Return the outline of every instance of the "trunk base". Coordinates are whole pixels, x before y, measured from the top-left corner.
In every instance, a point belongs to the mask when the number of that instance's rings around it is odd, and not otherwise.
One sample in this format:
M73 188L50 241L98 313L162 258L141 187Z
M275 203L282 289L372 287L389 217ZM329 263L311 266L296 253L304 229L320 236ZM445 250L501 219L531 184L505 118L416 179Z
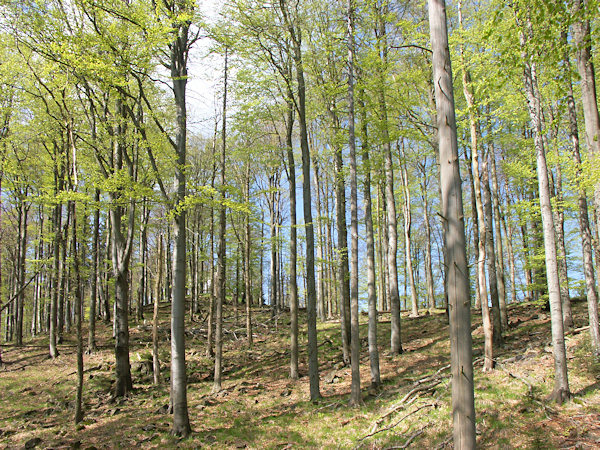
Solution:
M550 401L554 402L558 404L562 404L567 401L571 399L571 395L572 396L570 391L563 388L556 389L556 387L551 394L547 397L547 400Z

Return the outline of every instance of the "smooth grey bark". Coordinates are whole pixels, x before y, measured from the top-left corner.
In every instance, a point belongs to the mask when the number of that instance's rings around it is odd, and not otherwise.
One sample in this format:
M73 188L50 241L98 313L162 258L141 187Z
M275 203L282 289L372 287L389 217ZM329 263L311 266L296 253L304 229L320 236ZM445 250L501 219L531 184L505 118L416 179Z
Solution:
M527 19L523 24L516 16L522 50L524 84L530 118L532 123L534 142L536 153L539 198L542 220L547 281L551 318L552 339L555 368L555 385L550 397L560 404L571 397L568 380L562 309L556 254L556 247L552 209L550 201L550 191L545 151L543 140L541 96L538 87L536 63L527 51L532 30L531 22Z
M319 385L318 356L316 320L316 297L314 251L314 227L312 213L310 178L310 153L309 149L306 113L306 86L304 76L302 53L302 35L295 18L290 17L287 0L280 0L279 5L291 39L297 82L297 108L300 130L300 140L302 159L303 193L303 207L306 238L306 293L308 340L308 352L310 395L311 401L316 401L321 397Z
M316 252L316 257L318 262L317 273L318 284L317 287L317 316L321 321L325 321L327 317L327 309L326 286L325 282L326 274L325 262L327 258L326 254L327 250L325 246L325 241L323 225L323 218L321 196L321 184L318 158L313 153L313 176L314 180L316 197L315 201L317 213L317 226L318 234Z
M503 342L500 307L497 277L496 266L496 256L494 242L494 236L492 210L492 203L489 179L488 160L489 162L489 151L486 157L487 160L482 169L482 184L484 195L484 218L486 225L485 243L487 259L487 268L489 284L493 326L493 342L496 347L501 347Z
M479 165L479 123L472 86L470 73L465 64L462 44L459 49L462 69L462 78L463 92L469 111L469 123L471 154L471 160L470 164L473 183L472 202L475 206L474 217L477 221L475 233L478 233L475 240L477 245L476 249L477 273L477 290L478 296L476 300L475 308L481 307L484 341L484 358L483 371L491 371L494 366L493 351L494 347L493 336L493 329L488 300L487 284L485 271L487 226L483 207L482 184ZM459 22L462 28L462 1L458 2Z
M94 212L93 225L92 248L92 264L91 285L89 315L89 321L88 340L87 353L90 354L97 351L96 336L97 301L99 273L99 246L100 224L100 207L99 203L100 199L100 190L95 188L94 199Z
M294 108L292 100L293 93L288 91L286 130L286 152L288 168L288 176L290 207L290 250L289 273L290 278L289 283L290 307L290 378L294 380L299 379L298 362L298 298L297 275L297 228L296 205L296 172L292 138L293 134L294 112Z
M491 192L493 204L493 212L494 224L496 232L495 246L496 258L496 272L497 276L499 301L501 324L503 330L508 330L507 296L506 291L505 265L504 261L502 232L501 221L500 195L496 167L496 157L493 144L490 144L490 158L491 180L492 181Z
M425 255L425 267L428 308L432 313L436 306L434 289L433 272L432 266L431 223L429 207L428 184L427 169L427 157L420 167L422 177L421 186L423 205L426 244Z
M246 314L246 330L248 346L250 349L253 344L252 317L252 287L251 250L251 231L250 214L245 214L245 228L244 251L244 283ZM249 205L250 201L250 161L247 161L245 171L245 200Z
M448 43L445 4L445 0L429 0L429 11L430 33L433 52L433 78L435 90L440 161L440 185L442 196L442 215L446 232L447 282L451 287L448 291L450 330L452 389L453 428L454 448L459 449L474 449L476 445L474 397L473 384L472 349L469 284L467 272L466 245L459 164L451 64Z
M560 162L555 163L555 175L550 170L549 179L551 186L551 193L555 200L555 207L553 208L555 233L557 244L558 274L559 272L560 291L562 304L563 322L565 330L573 328L573 319L569 289L568 269L567 260L567 251L565 243L565 227L564 198L562 184L562 172Z
M573 39L576 51L577 68L581 79L581 95L587 144L591 160L596 161L600 156L600 118L598 104L592 49L591 26L589 18L590 14L588 0L572 0L574 21L573 26ZM600 182L595 185L594 197L596 208L600 203ZM596 227L600 227L600 221L597 221Z
M173 217L173 233L174 247L173 254L171 312L171 398L173 410L173 426L170 433L175 436L186 437L192 432L189 420L187 398L187 383L185 353L185 322L186 272L186 209L182 207L186 196L186 174L185 170L187 147L187 126L186 89L188 73L187 66L187 60L189 52L189 22L183 22L178 19L174 29L174 39L170 44L170 67L176 112L175 148L176 153L174 206ZM172 15L180 14L184 5L178 4L173 6Z
M49 339L49 352L51 358L56 358L59 354L57 346L58 300L59 267L60 253L60 241L62 237L61 229L62 213L62 206L60 203L54 207L53 222L54 233L53 248L52 286L50 312Z
M76 424L80 423L83 419L84 414L83 409L83 382L84 368L83 357L82 316L83 312L82 307L82 291L79 256L77 248L78 239L77 236L77 229L76 206L75 201L69 201L72 212L72 228L73 252L72 256L75 276L75 306L76 324L77 346L76 361L77 359L77 382L75 408L74 420Z
M385 199L387 211L387 256L388 288L391 319L390 350L393 355L397 355L403 353L401 335L400 302L398 284L397 261L397 226L396 207L394 193L394 169L393 165L389 132L384 80L383 81L384 71L381 70L378 89L378 98L380 118L382 125L383 149L385 180ZM379 42L379 56L383 65L387 66L387 54L388 50L383 12L378 9L377 14L378 25L376 29L376 36Z
M501 223L507 238L505 241L507 245L507 252L509 267L509 272L511 291L511 303L517 303L516 277L516 267L514 251L512 242L513 232L514 230L512 221L509 217L508 221L503 213L501 216Z
M24 200L24 198L20 198L18 208L18 225L17 266L17 279L16 288L18 291L16 301L16 325L15 329L16 339L16 346L23 346L23 330L24 318L25 288L27 241L28 214L31 204L27 204ZM23 194L27 197L27 187Z
M122 227L123 207L119 205L120 199L115 195L111 193L111 205L109 214L112 225L112 244L111 244L113 272L115 279L115 343L116 377L114 396L119 397L126 396L132 389L132 381L130 369L129 346L129 326L128 322L129 312L129 263L133 238L134 219L133 215L134 205L129 205L129 212L127 236L123 236Z
M157 262L157 271L155 283L155 290L153 310L152 335L152 340L153 350L152 354L153 358L153 381L154 385L160 384L161 375L160 374L160 362L158 353L159 349L158 336L158 321L159 305L162 293L164 272L163 268L164 250L163 235L161 231L159 236Z
M377 344L377 326L378 322L377 311L376 273L375 266L375 250L371 190L371 164L369 152L368 133L366 110L363 99L364 92L360 89L358 98L360 115L362 151L362 159L364 175L363 190L363 201L365 213L367 274L368 318L368 344L371 378L371 386L376 387L381 384L381 380L379 358L379 352Z
M138 291L138 301L136 311L136 317L138 321L144 320L143 309L147 302L148 293L147 292L147 273L148 233L148 224L150 217L150 209L148 205L148 200L144 197L142 201L142 207L140 225L140 247L139 251L140 255L140 277Z
M360 385L360 347L359 324L359 285L358 280L359 276L358 269L359 265L358 242L358 184L356 150L354 94L354 66L355 52L354 7L352 0L347 1L348 49L348 111L350 183L351 241L351 253L350 260L351 264L350 297L351 357L351 389L350 404L356 406L362 404Z
M335 191L336 219L338 242L337 256L338 268L338 293L340 312L341 333L342 341L343 361L347 365L351 362L350 347L351 335L350 312L350 299L351 295L347 235L346 210L346 201L342 149L338 147L335 151ZM339 121L334 111L333 106L330 106L329 113L333 116L332 120L334 128L339 128Z
M585 189L581 187L578 182L578 216L582 242L583 263L590 330L590 334L593 353L595 358L600 358L600 328L598 318L598 295L594 270L592 240L592 235L588 211L588 204ZM571 140L571 150L576 167L577 180L582 176L582 162L580 152L580 147L576 105L574 98L571 76L571 66L567 51L565 51L565 78L567 82L567 104L569 120L569 132ZM566 32L564 36L564 41L566 41Z
M209 233L210 237L209 252L210 277L209 296L209 310L207 320L207 332L206 357L214 357L214 339L216 296L216 286L218 282L215 267L216 267L214 255L215 247L214 239L215 233L215 219L214 214L215 208L211 206L210 211L210 218ZM216 161L217 123L215 125L215 131L213 139L212 152L212 158L213 162L211 180L211 187L214 191L217 170ZM262 252L261 254L261 278L262 276ZM262 277L261 279L261 303L262 301ZM261 224L261 232L263 226ZM261 240L262 243L262 235Z
M219 209L219 239L218 248L216 298L215 311L215 357L214 374L212 392L215 393L222 391L221 376L222 378L222 336L223 316L222 311L225 300L226 272L226 211L225 204L226 194L225 190L226 174L226 148L227 140L226 132L228 81L228 49L226 46L224 58L224 83L222 128L221 132L220 173L220 186L222 203Z
M270 296L271 314L273 318L278 310L279 304L281 301L278 297L278 287L277 280L279 275L277 231L278 222L277 224L279 201L278 193L279 187L279 169L275 169L275 172L269 176L269 185L270 191L268 196L270 223L270 244L271 248L270 267Z
M400 155L401 159L401 179L403 187L404 197L403 207L404 229L405 257L406 261L405 268L408 275L408 280L410 284L411 294L411 312L410 317L419 317L417 295L411 251L412 244L411 235L412 222L411 203L411 196L409 183L406 157L403 148Z

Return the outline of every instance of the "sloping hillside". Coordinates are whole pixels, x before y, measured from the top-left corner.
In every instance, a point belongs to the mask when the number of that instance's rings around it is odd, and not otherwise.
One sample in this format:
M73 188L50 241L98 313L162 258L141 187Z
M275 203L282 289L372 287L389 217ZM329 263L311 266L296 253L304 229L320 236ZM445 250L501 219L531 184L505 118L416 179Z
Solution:
M85 357L85 420L77 428L73 423L73 403L75 392L75 346L71 335L60 348L61 354L55 361L47 358L47 341L35 339L22 348L3 347L4 368L0 373L0 445L11 448L36 445L40 448L176 447L261 448L319 447L330 448L451 448L451 434L448 329L443 312L414 319L403 317L403 355L391 358L386 352L389 336L389 320L382 314L379 330L383 387L371 390L366 340L366 317L362 317L363 352L360 363L365 406L349 409L350 369L343 366L338 323L333 321L319 325L319 352L322 400L315 404L309 402L306 355L302 353L299 382L288 380L287 314L271 317L270 311L255 309L255 345L250 351L246 347L241 313L236 322L233 310L227 307L225 342L224 391L211 396L212 361L205 356L206 323L189 323L187 334L190 418L194 434L181 442L170 436L168 381L155 388L147 362L151 353L151 325L131 323L131 359L136 392L125 400L112 401L110 392L114 362L110 326L100 325L99 334L100 352ZM550 344L549 316L532 305L515 305L509 310L511 324L504 349L498 350L496 371L484 374L481 370L482 331L479 318L474 312L473 333L475 343L477 431L481 448L597 448L600 444L600 366L592 362L586 330L577 330L567 338L571 389L575 399L561 407L544 401L552 386L553 361ZM168 304L161 308L161 360L164 364L163 373L168 380ZM584 303L575 303L576 327L584 327L587 314ZM306 335L301 335L301 348L306 346Z

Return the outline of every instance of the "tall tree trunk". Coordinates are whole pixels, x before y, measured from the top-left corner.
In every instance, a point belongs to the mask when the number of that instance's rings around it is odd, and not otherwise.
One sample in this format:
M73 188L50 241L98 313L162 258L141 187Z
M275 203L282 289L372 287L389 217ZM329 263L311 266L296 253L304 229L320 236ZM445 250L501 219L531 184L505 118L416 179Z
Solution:
M551 317L552 340L555 364L555 385L551 397L560 404L570 397L567 369L562 309L558 276L554 230L547 165L542 135L542 114L540 93L538 88L536 64L527 52L531 33L531 24L528 19L524 24L517 20L520 30L519 34L521 43L524 68L524 82L529 112L533 128L534 140L536 152L539 198L542 220L547 280Z
M507 237L506 241L507 247L507 253L509 265L510 282L511 290L511 303L517 303L516 277L516 265L514 251L512 242L513 232L514 230L512 221L509 217L508 221L503 213L501 216L501 221L505 234Z
M315 187L317 217L316 221L317 225L317 240L316 251L317 267L316 271L317 279L317 316L320 321L325 321L327 316L326 311L325 284L325 266L324 262L325 258L325 242L323 230L323 218L321 198L321 185L319 165L319 161L315 154L311 155L313 162L313 175ZM292 102L291 108L294 108ZM287 131L287 122L286 129Z
M463 94L469 108L469 113L472 175L473 179L473 194L475 202L476 211L473 216L477 218L477 231L479 235L476 240L477 244L477 283L479 296L475 305L481 307L484 336L484 361L483 370L488 371L494 368L493 350L494 346L493 335L493 330L489 307L487 292L487 283L485 273L486 249L486 241L487 225L485 221L482 193L481 189L482 185L479 166L479 125L469 70L465 66L462 44L459 49L462 68L462 74ZM459 22L462 28L462 0L458 2Z
M312 213L310 173L310 154L308 142L308 135L306 113L306 88L303 68L301 35L298 30L296 20L290 16L287 0L280 0L280 7L292 41L293 57L296 69L297 92L298 96L297 108L300 130L300 140L302 159L303 193L303 206L306 241L306 281L307 285L306 294L308 338L308 352L310 395L311 401L316 401L321 397L319 385L318 356L316 318L316 297L314 251L314 227Z
M424 164L423 169L423 179L421 187L422 191L423 205L426 243L425 256L425 266L428 304L428 308L432 313L436 306L435 299L432 263L431 227L430 218L427 179L425 172L428 170Z
M385 199L387 210L387 254L388 288L391 318L391 326L390 345L392 354L397 355L403 353L401 335L400 302L398 285L397 262L397 226L396 207L394 193L394 170L392 158L387 109L385 93L384 72L382 69L378 89L378 100L382 126L383 148L385 179ZM383 66L387 67L387 42L384 18L386 13L377 9L378 24L376 34L380 44L380 58Z
M210 274L209 307L209 311L207 321L207 334L206 357L214 357L214 350L213 345L214 339L216 296L216 286L218 282L217 278L217 274L215 270L216 266L214 257L215 249L214 237L215 235L215 218L214 216L215 208L211 206L210 213L210 252L209 256ZM216 162L217 123L215 126L215 130L212 147L212 159L213 163L211 179L211 187L214 191L215 185L215 181L217 169ZM261 254L261 278L262 276L262 252ZM261 299L262 297L262 278L261 280Z
M157 272L155 284L155 292L153 314L152 342L153 344L153 381L154 385L160 384L160 362L158 353L159 349L158 336L158 321L159 305L161 298L164 273L163 272L164 246L162 232L159 236L157 266Z
M503 330L508 330L507 297L506 292L505 266L504 261L500 206L498 180L496 168L496 158L493 143L490 143L490 163L492 182L492 189L491 194L493 202L493 212L494 222L496 233L495 246L496 260L496 270L498 285L498 289L500 312L501 324Z
M292 100L292 93L288 91L286 131L286 151L288 167L289 198L290 200L290 259L289 263L290 279L289 285L290 295L290 378L294 380L299 379L298 362L298 298L297 275L297 230L296 207L296 172L292 138L293 132L294 112Z
M335 186L336 208L336 218L338 242L338 247L337 251L338 259L338 274L339 280L338 289L339 291L338 296L340 308L340 316L343 358L345 364L348 365L351 359L350 354L351 327L350 320L350 285L346 214L346 201L342 149L336 146L335 155ZM333 115L332 120L334 128L339 128L339 122L332 105L329 109L330 115Z
M573 320L569 287L567 256L567 251L565 243L565 232L564 225L565 221L564 212L564 199L562 185L562 172L560 162L557 162L555 166L555 176L552 176L552 172L549 173L552 196L556 199L555 206L553 210L554 216L555 233L557 244L557 251L558 267L563 318L563 322L565 330L573 328Z
M578 185L578 216L582 241L583 263L590 330L590 335L592 346L593 354L596 359L600 358L600 329L598 317L598 293L596 287L596 281L594 271L592 241L592 235L588 213L588 204L585 189ZM576 168L577 179L580 179L582 172L582 162L580 152L579 136L576 106L573 93L573 89L571 77L571 66L567 51L565 51L565 72L568 90L567 103L570 129L569 132L571 140L572 153ZM562 41L566 41L566 33L565 33Z
M431 40L433 51L433 76L435 91L440 160L440 186L442 194L442 215L446 232L447 279L452 288L448 290L450 334L452 388L452 400L454 431L454 448L459 449L474 449L476 444L474 398L473 385L472 350L469 286L467 272L466 245L459 164L450 55L448 45L445 5L445 0L429 0L429 16Z
M82 298L82 290L80 268L79 253L77 247L78 240L77 235L77 229L76 206L75 201L69 201L72 214L72 232L73 252L72 256L75 275L75 287L74 285L75 297L76 331L77 337L77 383L74 420L76 425L83 420L83 378L84 372L83 353L82 318L83 311Z
M125 214L125 208L122 204L123 200L120 192L111 192L110 197L111 203L109 212L112 229L111 250L113 273L115 280L115 311L114 320L115 342L116 378L114 397L125 397L132 389L132 380L130 368L129 345L129 281L130 259L133 240L135 217L134 201L130 201L128 208L127 225L126 235L124 236L122 226L122 220ZM121 170L129 158L125 158L123 154L126 150L124 141L125 125L119 124L116 128L113 146L114 170ZM116 103L117 114L123 114L123 104L119 98ZM129 166L130 175L133 167Z
M359 276L358 269L359 265L358 258L358 191L356 149L354 95L354 62L355 54L354 19L354 9L353 0L348 0L347 7L348 39L348 112L350 172L350 197L351 225L351 276L350 285L351 289L350 304L351 340L351 389L350 404L357 406L362 404L360 385L360 347L359 324L359 303L358 280Z
M246 330L248 346L250 349L253 344L252 317L252 300L251 247L251 215L249 213L245 215L245 228L244 251L244 292L246 311ZM247 161L245 171L245 200L247 204L250 204L250 161Z
M405 266L411 291L411 317L418 317L418 303L416 286L415 282L413 265L411 253L412 242L411 237L412 220L411 207L411 199L406 157L403 148L400 155L401 161L401 178L404 194L403 214L404 220L404 230L405 252L406 264Z
M226 46L225 50L223 111L220 162L220 186L222 203L219 209L219 239L217 269L217 275L215 319L216 330L215 331L215 356L214 375L212 391L214 393L220 392L222 388L221 382L222 372L222 328L223 322L222 311L225 300L226 270L226 215L225 204L226 194L225 190L226 174L226 131L228 80L228 50Z
M277 226L277 209L278 205L277 194L276 192L279 187L279 173L277 170L269 178L270 188L269 199L270 227L270 242L271 246L270 269L270 301L272 318L276 315L279 301L278 296L277 278L278 278Z
M488 270L488 276L492 309L493 331L493 341L495 346L500 347L503 345L501 318L497 277L496 268L496 257L494 243L494 236L492 210L492 203L489 176L488 163L486 162L483 166L482 170L483 176L481 181L484 194L484 219L486 223L486 231L485 240ZM485 157L489 162L489 154Z
M54 232L53 249L52 287L50 313L49 340L49 351L51 358L56 358L59 354L57 346L58 336L58 332L57 328L58 322L58 301L59 291L58 286L59 282L60 262L60 242L62 238L62 206L59 202L54 208L53 223Z
M27 231L29 206L25 203L24 199L19 199L18 218L19 223L18 230L18 253L17 258L18 262L17 281L17 287L18 293L16 301L16 346L23 346L23 335L25 292L25 279L27 243Z
M595 71L593 62L591 29L589 17L593 12L589 10L589 0L573 0L573 15L576 19L573 25L577 64L578 71L581 78L581 91L583 111L586 134L586 140L588 147L591 161L595 164L600 155L600 118L598 106L595 77ZM595 186L594 198L596 207L600 206L600 182L597 182ZM599 216L596 226L600 228L600 218Z
M171 316L171 398L173 410L173 425L171 435L185 437L191 433L188 410L187 397L187 383L185 353L185 337L186 265L186 209L182 207L186 197L186 175L185 171L187 147L187 113L186 106L187 62L189 49L188 34L189 23L179 21L176 26L177 37L170 45L171 55L170 65L176 113L175 147L177 158L175 173L175 182L173 228L174 241ZM185 11L185 6L179 6L171 12L178 15Z
M371 387L378 387L381 383L379 353L377 343L377 326L378 322L375 259L374 229L373 224L371 190L371 164L369 152L368 133L366 111L363 99L364 95L364 90L359 90L359 109L361 116L361 133L363 170L365 174L363 185L363 199L365 214L367 273L368 317L368 340L369 356L371 376Z
M96 316L99 273L99 259L100 261L99 250L100 220L100 190L95 188L94 201L94 212L92 246L92 263L91 286L89 314L88 347L86 352L90 354L97 351L96 336Z

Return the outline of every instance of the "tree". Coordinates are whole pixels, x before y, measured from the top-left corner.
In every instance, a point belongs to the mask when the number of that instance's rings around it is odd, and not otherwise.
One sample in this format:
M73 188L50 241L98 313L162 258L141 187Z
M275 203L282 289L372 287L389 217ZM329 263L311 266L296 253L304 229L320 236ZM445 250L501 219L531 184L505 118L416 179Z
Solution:
M453 435L455 449L474 449L476 445L472 358L472 347L469 286L467 275L466 242L464 229L461 181L458 162L458 144L457 140L451 65L448 44L445 4L445 0L429 0L429 14L431 42L433 50L433 75L435 91L440 158L440 179L442 198L442 215L446 231L447 281L453 287L449 291L450 341L451 355L452 391L452 402L454 429Z
M355 123L354 90L355 41L354 18L354 7L353 0L348 0L347 5L348 41L348 106L349 116L348 120L349 134L350 182L351 237L351 278L350 282L351 290L350 316L351 326L351 369L352 375L350 404L357 406L362 404L360 385L360 347L359 324L359 302L358 281L359 277L358 233L358 194Z
M524 85L533 131L536 154L539 200L542 218L546 271L551 316L552 338L555 366L555 383L551 398L560 404L571 396L569 388L567 370L562 308L557 264L553 217L551 205L547 163L543 139L541 99L538 86L537 71L537 64L528 51L528 46L533 33L533 26L529 16L516 6L514 11L516 22L519 27L519 35L522 48L523 72Z

